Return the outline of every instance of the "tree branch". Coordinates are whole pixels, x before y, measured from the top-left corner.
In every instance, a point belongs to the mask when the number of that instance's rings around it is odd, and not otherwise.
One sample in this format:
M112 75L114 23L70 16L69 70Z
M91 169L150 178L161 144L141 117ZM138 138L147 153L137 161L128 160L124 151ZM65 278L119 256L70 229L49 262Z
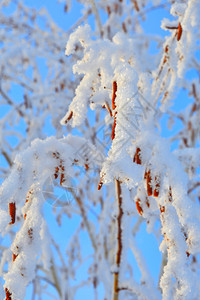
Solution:
M8 154L3 150L2 149L2 154L8 163L10 167L11 165L12 167L13 163L10 158Z
M115 181L116 189L116 194L118 205L117 227L117 245L116 260L116 264L117 270L114 274L113 296L113 300L118 300L119 288L119 276L121 260L122 250L122 219L123 215L122 200L122 195L121 188L119 180L116 179Z

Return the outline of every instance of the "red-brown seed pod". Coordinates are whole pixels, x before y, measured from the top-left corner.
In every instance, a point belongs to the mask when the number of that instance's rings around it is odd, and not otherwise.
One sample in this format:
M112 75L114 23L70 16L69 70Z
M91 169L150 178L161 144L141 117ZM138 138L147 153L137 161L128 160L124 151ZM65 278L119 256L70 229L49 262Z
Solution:
M31 227L28 231L28 235L30 239L31 241L33 237L33 229Z
M65 121L65 123L66 125L68 121L70 121L73 115L73 111L71 111L68 117Z
M182 27L180 23L179 23L177 36L177 40L178 42L181 38L182 34Z
M193 113L197 110L197 106L195 102L192 108L192 113Z
M11 217L11 220L10 224L14 224L15 222L15 218L16 212L15 203L9 203L9 213Z
M85 164L85 170L87 171L89 168L88 164Z
M143 214L143 210L140 204L140 199L137 199L136 202L136 207L139 214L142 215Z
M169 186L169 190L168 195L169 202L173 201L172 200L172 191L171 186Z
M164 65L167 61L167 57L165 55L163 62Z
M59 167L61 170L62 171L66 170L65 169L63 165L62 166L63 161L61 159Z
M153 194L154 197L158 197L159 195L160 184L159 179L156 175L155 180L155 188Z
M102 188L103 184L103 176L102 176L99 182L98 186L98 190L100 190Z
M111 139L113 140L115 137L115 133L116 121L116 117L114 117L113 127L112 128Z
M141 149L138 147L136 148L136 152L134 156L133 161L134 162L137 164L140 164L141 166L141 158L140 157L141 153Z
M114 110L116 107L115 101L116 97L117 87L117 83L115 80L113 83L113 88L112 103L112 109Z
M146 168L144 175L144 179L147 179L147 170Z
M11 294L7 288L5 288L5 290L6 300L12 300L12 297L11 299L12 292Z
M63 81L60 85L60 89L63 90L64 90L65 86L65 83Z
M27 195L27 197L25 203L27 203L28 202L31 195L32 195L32 191L30 190Z
M183 232L185 239L186 242L188 238L188 237L187 233L185 231Z
M110 15L111 14L111 10L109 6L106 7L108 15Z
M58 177L59 168L57 166L55 169L54 178L57 179Z
M27 201L28 203L33 192L30 190L27 195L27 197L25 203L26 205ZM26 219L27 215L25 212L24 217L24 221Z
M167 236L165 232L164 231L163 237L164 235L164 238L168 243L170 240Z
M161 101L163 102L165 100L169 93L168 92L167 90L164 94L163 99Z
M147 179L146 177L147 181L147 192L148 196L152 196L153 193L152 188L152 180L151 173L150 169L147 173Z
M125 22L122 23L122 28L125 33L127 33L127 30Z
M18 255L17 253L17 255L13 253L13 262L14 262Z
M138 4L136 0L132 0L133 3L136 11L139 12L139 8Z
M183 137L183 142L186 147L190 147L188 146L188 142L187 138Z
M186 253L187 257L191 256L190 255L190 254L187 250Z
M64 174L62 172L61 174L60 181L60 185L63 185L61 184L65 181L64 177Z
M165 212L165 206L160 206L160 212L163 213Z
M58 152L53 152L53 157L57 159L59 159L60 155L60 153Z
M146 201L145 202L148 208L150 207L150 205L148 197L146 197Z

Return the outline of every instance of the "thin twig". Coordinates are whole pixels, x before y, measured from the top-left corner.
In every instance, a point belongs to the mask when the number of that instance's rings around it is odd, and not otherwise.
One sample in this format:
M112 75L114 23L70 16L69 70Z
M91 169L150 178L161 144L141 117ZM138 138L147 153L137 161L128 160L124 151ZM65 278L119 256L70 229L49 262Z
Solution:
M167 251L165 251L162 255L162 260L160 269L159 278L158 285L158 289L162 289L160 287L160 281L162 276L164 272L164 267L166 266L167 262Z
M8 154L3 150L2 149L2 154L8 163L10 167L11 165L12 167L13 163L10 158Z
M195 189L199 186L200 186L200 182L196 182L189 190L188 188L188 194L189 194Z
M99 30L99 31L101 38L103 34L101 22L99 13L96 6L95 0L90 0L92 7L93 12L96 18L97 25Z
M92 12L92 11L90 8L85 14L85 15L80 18L67 32L68 37L77 27L81 25Z
M54 265L53 257L51 261L52 263L52 264L50 268L52 275L52 276L54 280L54 284L57 291L61 299L62 297L61 289L60 287L58 279L55 268L55 263Z
M82 214L84 224L87 230L92 243L92 245L95 251L97 250L97 248L95 240L91 230L91 227L88 221L86 213L82 202L80 198L81 197L76 196L75 192L72 190L71 192L78 205L81 212L81 216Z
M119 292L119 276L121 260L122 252L122 219L123 215L122 200L122 195L121 188L119 180L116 179L115 181L116 187L116 194L118 207L117 226L117 244L116 261L116 265L117 269L114 275L113 295L113 300L118 300Z
M18 106L14 105L16 104L14 103L13 102L8 96L2 89L0 86L0 93L2 96L7 102L7 103L15 108L21 117L24 117L24 113L20 110Z
M137 13L137 16L142 15L143 15L154 10L165 8L170 5L171 5L171 1L166 1L165 3L150 7L146 9L144 9L144 10Z

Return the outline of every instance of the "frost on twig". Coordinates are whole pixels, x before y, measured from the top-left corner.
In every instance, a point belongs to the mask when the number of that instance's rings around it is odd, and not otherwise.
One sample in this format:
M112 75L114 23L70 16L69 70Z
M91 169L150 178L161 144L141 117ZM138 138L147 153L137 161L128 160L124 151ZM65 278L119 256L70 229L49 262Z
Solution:
M80 125L86 117L85 109L89 100L92 109L106 106L106 102L112 109L113 125L111 134L112 144L101 171L101 177L98 188L100 190L103 184L108 185L117 177L119 184L125 184L128 188L136 191L135 201L137 212L150 222L154 218L160 216L164 239L160 248L163 252L167 251L167 262L161 280L162 293L164 298L177 297L181 295L189 299L192 289L198 296L197 274L193 274L189 260L189 255L197 255L200 245L197 237L200 233L200 225L198 216L194 213L200 209L187 195L188 180L179 160L170 150L168 142L160 136L156 129L156 122L169 103L169 99L172 95L175 85L179 77L175 72L179 72L177 67L172 70L171 64L177 57L177 63L180 58L172 54L175 49L184 37L184 22L180 21L175 33L164 44L164 56L156 72L151 77L140 62L140 55L137 48L138 39L127 39L125 35L119 33L115 35L111 41L106 40L96 41L91 38L92 34L88 26L80 28L71 36L66 48L66 54L71 54L74 50L74 45L81 34L82 38L81 43L84 48L84 57L74 66L74 72L83 74L83 78L76 90L76 95L71 104L69 110L77 113L73 115L72 126ZM118 292L124 290L123 285L117 290L120 265L118 259L117 271L114 272L114 297L118 297ZM161 108L155 107L160 95L165 90L164 98L161 102ZM118 235L118 255L124 248ZM183 276L184 268L194 279L191 283L188 276ZM181 266L177 270L173 266L175 261ZM170 77L169 90L165 84L169 82ZM184 10L180 10L180 15L183 16ZM107 61L108 55L111 59ZM173 196L169 197L170 192Z
M50 138L45 141L36 140L27 150L17 156L15 160L13 169L9 177L3 184L0 189L2 213L9 214L11 219L9 224L4 223L1 227L1 232L7 231L11 225L15 225L16 215L16 211L19 218L21 212L24 217L24 221L13 242L11 248L13 258L13 262L9 262L9 268L8 273L4 275L5 283L5 289L7 297L12 297L12 299L23 299L25 294L25 288L30 281L35 277L35 269L37 258L41 251L41 243L44 243L44 235L43 230L45 230L44 222L45 222L42 212L42 207L45 200L42 193L42 189L45 182L49 176L55 176L55 170L60 169L59 173L61 172L60 184L61 186L66 177L73 174L73 157L76 157L77 150L85 143L84 139L79 138L75 140L72 136L61 140ZM27 161L31 162L27 169Z

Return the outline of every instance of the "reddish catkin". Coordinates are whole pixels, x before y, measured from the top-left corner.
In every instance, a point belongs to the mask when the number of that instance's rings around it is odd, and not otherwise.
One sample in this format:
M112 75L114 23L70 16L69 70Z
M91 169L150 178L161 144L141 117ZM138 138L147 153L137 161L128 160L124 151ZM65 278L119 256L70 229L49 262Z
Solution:
M64 90L65 86L65 83L63 81L60 85L60 89L63 90Z
M140 204L140 199L137 199L136 202L136 207L139 214L142 215L143 214L143 210Z
M27 197L25 203L25 205L28 201L29 203L30 198L33 193L31 190L30 190L27 195ZM24 221L26 219L27 215L25 212L24 217Z
M85 164L85 170L87 171L89 168L88 164Z
M159 196L160 182L159 178L156 176L155 179L155 188L153 194L154 197L158 197Z
M168 95L168 91L167 90L164 94L162 101L164 101Z
M133 3L136 11L139 12L139 8L138 4L136 0L132 0Z
M62 185L65 180L64 175L64 173L61 173L60 181L60 185Z
M103 176L102 176L99 182L98 186L98 190L100 190L102 188L103 184Z
M152 181L151 172L150 169L147 173L146 177L147 183L147 192L148 196L152 196L153 192L152 191Z
M141 166L141 158L140 157L141 153L141 149L137 147L136 152L134 156L133 161L134 162L137 164L140 164Z
M65 169L63 165L63 160L60 160L60 164L59 167L63 172Z
M11 294L7 288L5 288L5 290L6 300L12 300L12 297L11 299L12 292Z
M17 255L13 253L13 262L14 262L18 255L17 253Z
M31 241L33 237L33 229L31 227L28 231L28 235L30 239Z
M54 178L57 179L58 177L59 168L57 166L55 169Z
M53 152L53 157L57 159L61 158L60 157L60 153L58 152Z
M163 213L165 212L165 206L160 206L160 212Z
M10 224L14 224L15 222L15 218L16 212L15 203L9 203L9 213L11 217L11 220Z
M70 121L73 115L73 111L71 111L68 117L65 121L65 124L69 123L67 122Z
M167 61L167 56L165 56L163 60L163 64L165 64Z
M197 106L195 102L192 108L192 113L193 113L197 110Z
M169 190L168 195L169 202L173 201L172 200L172 191L171 186L169 186Z
M126 32L127 34L127 30L125 22L122 23L122 28L125 34Z
M117 83L115 80L113 83L113 88L112 103L112 109L114 110L116 107L115 101L116 97L117 87Z
M115 115L112 129L111 138L113 141L115 137L116 120L116 113Z
M179 23L177 36L177 40L178 42L181 38L182 34L182 27L180 23Z
M190 254L187 250L186 252L186 256L189 257L190 255Z
M111 10L109 6L106 7L108 15L110 15L111 14Z
M146 201L145 201L148 208L150 207L150 205L148 197L146 197Z

